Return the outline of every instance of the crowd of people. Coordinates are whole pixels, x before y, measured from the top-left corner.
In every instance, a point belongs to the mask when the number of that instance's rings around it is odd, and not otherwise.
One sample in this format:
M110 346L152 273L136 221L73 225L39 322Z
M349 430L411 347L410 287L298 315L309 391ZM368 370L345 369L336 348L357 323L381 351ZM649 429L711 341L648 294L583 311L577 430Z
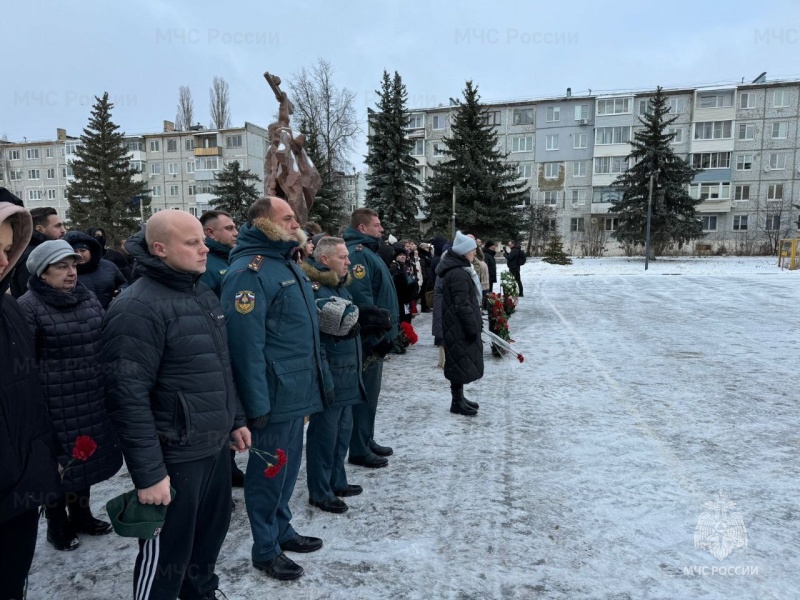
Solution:
M117 474L124 460L140 504L168 507L156 535L140 540L134 571L135 598L215 598L219 583L214 567L231 518L233 486L242 486L253 539L252 566L278 580L297 579L304 569L285 554L317 551L324 540L295 532L289 505L301 465L306 418L306 466L309 505L333 514L349 510L345 498L363 493L363 487L350 482L345 464L374 469L386 467L394 449L376 442L376 417L385 357L402 352L400 326L419 312L433 312L433 334L452 393L450 412L474 417L480 405L464 397L464 386L483 376L482 304L496 282L495 245L458 232L452 241L439 237L423 243L384 237L379 215L370 209L356 209L342 232L322 232L310 222L304 232L289 204L276 196L257 199L240 227L224 211L209 211L198 218L181 210L153 214L143 229L109 249L103 227L68 232L53 208L26 210L19 199L0 187L0 342L2 414L9 437L0 439L0 599L22 598L36 543L39 509L44 506L49 544L66 552L80 547L78 534L106 535L112 524L95 517L90 508L90 487ZM75 461L78 440L88 435L97 449ZM235 453L251 451L243 473L236 464Z

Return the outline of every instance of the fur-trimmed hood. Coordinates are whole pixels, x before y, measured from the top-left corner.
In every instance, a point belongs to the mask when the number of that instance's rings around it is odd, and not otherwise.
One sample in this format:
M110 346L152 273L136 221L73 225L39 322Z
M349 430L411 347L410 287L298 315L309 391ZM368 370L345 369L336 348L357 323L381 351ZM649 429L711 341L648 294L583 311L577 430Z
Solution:
M319 263L314 258L307 258L300 266L312 282L317 282L322 285L334 288L342 286L348 286L352 281L352 277L349 271L345 277L340 277L332 270L328 267Z
M229 260L231 264L240 256L264 255L291 260L294 249L305 244L307 237L301 229L297 230L297 239L293 238L289 232L267 218L258 218L252 223L245 224L240 230L236 247L231 251Z
M302 228L298 228L296 235L296 240L290 234L290 233L264 216L255 220L253 223L265 236L272 241L276 241L291 242L296 241L301 248L307 243L307 236L305 232Z

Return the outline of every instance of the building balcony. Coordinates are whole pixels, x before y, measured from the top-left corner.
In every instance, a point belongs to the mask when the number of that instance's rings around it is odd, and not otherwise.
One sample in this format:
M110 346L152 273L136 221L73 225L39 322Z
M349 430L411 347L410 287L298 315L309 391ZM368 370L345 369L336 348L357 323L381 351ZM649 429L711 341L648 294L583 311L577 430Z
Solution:
M707 199L696 207L697 213L712 213L731 212L731 199Z
M207 148L198 147L194 149L194 156L198 157L211 156L222 156L222 148L220 146Z
M613 205L611 202L599 203L596 202L591 204L590 214L607 214L612 211Z

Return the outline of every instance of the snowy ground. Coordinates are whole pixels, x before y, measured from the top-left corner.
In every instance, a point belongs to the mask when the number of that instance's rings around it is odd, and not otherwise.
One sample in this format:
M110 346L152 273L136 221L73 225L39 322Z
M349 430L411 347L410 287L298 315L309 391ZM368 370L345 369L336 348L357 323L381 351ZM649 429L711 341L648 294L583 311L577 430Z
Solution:
M477 418L450 415L448 392L429 333L429 314L414 320L421 341L404 356L394 356L387 362L377 425L377 441L395 447L389 468L373 471L351 466L350 482L364 485L365 494L347 500L351 510L340 517L309 507L303 472L292 501L295 527L303 534L323 537L325 548L311 555L292 555L307 571L298 582L277 583L254 571L249 562L251 540L240 489L234 492L238 504L219 563L221 588L231 600L265 598L636 598L800 598L800 440L795 368L800 357L800 273L780 271L771 258L658 259L645 273L642 259L576 259L572 266L554 267L532 259L522 268L526 294L510 323L516 345L526 356L525 364L486 357L486 377L467 388L468 397L482 404ZM58 553L45 542L42 522L30 587L32 600L130 598L135 542L117 537L85 538L74 553ZM735 548L721 560L693 544L697 520L720 490L736 505L747 531L747 546ZM131 487L126 473L93 488L93 506L102 516L106 500Z

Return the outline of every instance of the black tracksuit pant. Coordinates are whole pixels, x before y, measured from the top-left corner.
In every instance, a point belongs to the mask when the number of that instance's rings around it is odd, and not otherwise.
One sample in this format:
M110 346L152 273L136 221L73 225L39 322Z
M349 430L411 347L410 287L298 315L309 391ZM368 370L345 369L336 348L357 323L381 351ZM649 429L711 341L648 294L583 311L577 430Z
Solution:
M34 554L37 537L37 531L39 516L39 507L27 511L0 524L0 600L22 600L23 592Z
M168 507L165 522L159 536L150 540L139 540L139 552L135 565L133 599L138 600L173 600L178 597L185 600L203 599L209 592L218 588L218 578L215 572L217 557L229 527L231 512L231 462L227 446L215 456L196 461L166 465L171 485L175 490L175 495Z

